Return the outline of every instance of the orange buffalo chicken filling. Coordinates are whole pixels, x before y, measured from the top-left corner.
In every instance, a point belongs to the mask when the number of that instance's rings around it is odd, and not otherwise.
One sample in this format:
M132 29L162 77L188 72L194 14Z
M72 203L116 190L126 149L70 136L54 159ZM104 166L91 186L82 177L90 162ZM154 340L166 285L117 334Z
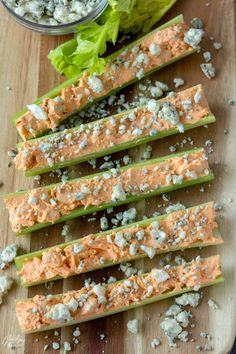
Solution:
M48 295L48 296L37 295L32 299L18 301L16 307L16 312L19 323L22 330L26 331L45 330L51 326L58 327L76 322L82 322L97 316L102 316L111 311L122 311L128 309L129 305L137 305L143 301L155 299L156 296L170 292L179 291L184 288L193 288L205 285L214 281L221 275L220 256L214 256L209 258L203 259L199 257L189 263L180 266L172 267L168 265L162 269L153 269L151 272L141 276L135 275L123 281L110 284L97 284L89 282L82 289L55 296Z
M88 235L77 242L64 247L60 246L56 246L44 251L42 255L28 260L26 255L22 268L18 273L24 283L30 283L46 281L58 276L65 278L72 275L84 273L116 262L123 262L145 254L151 258L153 258L156 252L179 248L179 249L203 243L212 244L218 244L223 242L221 238L213 233L217 228L215 211L212 203L186 210L179 210L168 215L165 219L148 223L144 226L132 226L119 231L113 230L109 233L97 235Z
M61 163L93 154L121 144L126 143L149 136L154 136L158 137L158 133L167 131L172 128L178 128L181 132L184 124L194 124L210 114L209 107L201 87L194 87L175 94L171 96L158 101L150 100L147 106L114 117L102 119L87 126L82 125L78 128L74 129L68 129L58 134L23 143L20 147L17 155L14 160L16 168L24 171L48 167L52 167L54 164ZM170 113L175 114L175 119L170 119ZM169 104L169 110L165 111L165 104Z
M36 136L48 130L56 127L65 119L72 114L80 110L95 99L104 97L113 90L118 88L135 78L141 79L147 73L158 66L166 65L169 61L191 52L193 48L183 40L190 27L185 24L176 24L157 32L151 34L135 47L130 49L126 49L116 58L108 62L104 73L100 75L89 75L86 72L79 81L78 86L70 86L62 90L58 96L54 98L47 98L39 105L33 104L28 106L28 111L16 120L16 126L20 134L24 140L32 139Z
M68 214L79 207L98 206L115 202L125 201L128 196L140 195L149 193L161 187L179 184L205 176L209 175L209 165L204 151L198 151L181 156L177 156L156 164L147 164L142 167L135 167L124 170L111 170L100 175L88 178L84 178L56 185L52 188L42 187L34 189L23 194L14 195L5 199L6 207L8 208L13 231L17 232L26 227L30 227L37 223L54 223L64 215Z

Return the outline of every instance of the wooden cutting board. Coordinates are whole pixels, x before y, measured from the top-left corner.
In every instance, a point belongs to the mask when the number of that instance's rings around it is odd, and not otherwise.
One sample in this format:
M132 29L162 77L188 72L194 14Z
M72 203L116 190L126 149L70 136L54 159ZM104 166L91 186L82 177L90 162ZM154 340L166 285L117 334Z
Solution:
M81 342L76 348L72 347L72 353L93 354L150 354L156 352L150 346L151 340L156 337L161 339L162 345L155 350L159 353L194 353L196 344L203 344L204 340L199 337L200 332L210 333L213 337L214 354L225 354L230 350L235 336L236 320L235 316L236 300L235 258L236 242L236 159L236 106L229 106L227 102L232 98L236 99L235 82L236 73L235 66L235 2L231 0L179 0L162 21L162 23L183 12L187 21L196 16L201 18L205 23L206 37L203 44L203 48L211 51L214 64L217 70L215 79L210 81L202 73L199 66L203 61L202 55L198 54L185 59L155 74L151 78L167 82L173 89L173 78L180 77L186 81L185 88L200 83L204 85L211 108L217 118L217 122L207 128L202 127L183 134L152 143L154 157L169 153L169 146L183 141L185 137L190 137L196 147L204 146L207 140L213 141L213 151L210 155L210 162L215 174L215 182L205 186L205 192L200 192L198 187L171 193L171 204L180 201L188 206L212 200L221 202L224 206L219 219L221 232L225 240L224 246L200 251L185 252L183 256L188 259L199 254L206 255L221 253L223 261L223 269L226 280L224 284L204 290L202 303L193 313L196 326L191 337L196 339L196 343L180 344L177 349L170 349L159 325L163 313L174 300L165 301L103 319L80 325L81 335ZM1 26L0 55L1 68L0 73L1 120L0 139L0 180L5 184L0 189L1 196L5 193L21 188L27 188L33 186L33 180L25 178L22 174L15 171L13 166L8 167L7 151L14 146L19 139L10 119L15 112L62 81L47 59L47 52L70 37L52 37L39 35L19 26L1 8L0 15ZM7 343L13 340L17 347L14 353L21 354L43 353L44 345L56 341L72 341L72 333L75 327L69 327L60 331L60 337L55 337L52 332L42 334L23 336L19 331L14 311L14 303L15 299L37 294L57 293L82 286L84 277L74 277L68 280L57 281L50 290L41 285L28 290L16 284L4 301L0 309L1 326L0 331L0 354L13 352L7 348ZM33 234L29 237L16 239L22 248L22 253L63 242L61 234L62 225L58 225ZM0 213L1 247L14 242L15 237L8 222L8 216L1 197ZM164 209L159 205L167 205L160 196L135 204L139 220L145 215L150 216L155 211ZM70 222L73 238L83 236L91 232L99 231L99 221L87 223L87 217ZM105 271L98 271L88 275L97 281L102 280L104 275L120 275L117 266ZM148 270L159 263L160 257L153 260L143 260L135 262L135 266ZM128 332L126 326L127 321L136 318L139 322L139 332L136 336ZM78 168L69 170L69 176L74 177L80 170L84 175L93 171L87 164L83 164ZM129 151L133 161L138 161L141 157L145 147ZM210 297L219 304L220 309L215 311L207 306L207 301ZM224 45L218 53L212 46L213 41L208 37L213 37ZM124 90L129 96L137 93L137 86ZM11 274L16 278L13 266L3 274ZM188 141L180 150L193 148ZM99 334L106 334L106 340L100 341ZM98 221L104 213L99 213L97 217ZM48 348L47 353L53 353L53 349ZM124 152L115 156L124 156ZM223 133L228 129L228 134Z

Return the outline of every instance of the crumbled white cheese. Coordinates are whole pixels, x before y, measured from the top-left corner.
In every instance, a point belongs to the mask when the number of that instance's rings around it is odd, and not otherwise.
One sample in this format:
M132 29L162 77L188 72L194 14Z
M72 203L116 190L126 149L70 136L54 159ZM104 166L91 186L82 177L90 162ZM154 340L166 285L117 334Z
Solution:
M201 100L202 96L202 93L200 89L198 89L194 95L194 102L197 104L199 104Z
M99 93L103 91L103 84L102 80L97 77L96 75L91 75L93 76L89 76L88 80L88 84L91 89L96 93Z
M131 256L135 256L137 253L137 249L138 249L137 245L133 244L131 244L129 248L129 253Z
M205 64L200 64L200 67L204 74L208 79L211 79L215 77L215 70L216 72L214 65L213 67L212 63L203 63Z
M122 201L126 200L126 194L124 190L123 191L123 187L122 184L118 184L114 186L113 185L112 192L112 197L111 195L112 202Z
M198 48L198 46L200 43L204 35L204 31L201 29L191 28L185 33L184 38L184 42L188 44L194 48Z
M167 315L165 316L175 316L179 314L182 310L180 306L175 304L174 304L170 306L168 310L167 310L165 314Z
M63 345L64 345L64 352L72 351L71 350L71 344L69 342L65 341Z
M161 51L161 49L157 44L153 43L151 43L149 47L149 50L152 55L160 55Z
M67 305L60 303L57 304L51 307L50 311L45 314L45 318L46 317L58 322L68 322L72 320L72 319L69 308Z
M187 342L188 340L188 331L184 330L186 331L182 331L178 336L178 339L183 342Z
M36 205L38 201L36 197L30 196L29 196L28 200L28 204L31 205Z
M122 215L122 219L121 223L122 225L126 225L134 221L135 221L137 215L137 211L136 208L129 208L128 210L124 211Z
M203 23L201 19L196 17L194 18L190 21L193 28L200 29L204 28L203 27Z
M105 297L106 291L106 287L101 285L102 284L98 284L93 287L94 294L95 293L97 295L98 299L98 304L102 304L106 302L106 295Z
M9 158L10 157L12 158L16 157L17 153L17 151L13 149L9 149L11 150L8 150L7 154Z
M174 175L172 176L173 182L173 184L182 184L183 182L183 176Z
M103 215L100 219L100 224L101 230L107 230L108 228L108 219L104 216Z
M218 42L214 42L213 45L213 46L216 50L220 50L223 46L222 44Z
M159 87L155 86L151 86L150 88L150 92L152 97L157 98L161 97L163 94L163 92Z
M138 332L138 322L135 318L134 320L129 320L127 323L127 325L128 331L134 334L137 334Z
M39 105L35 104L29 104L31 105L27 105L28 110L33 114L36 119L41 120L47 120L47 115L43 108Z
M78 254L79 253L84 249L84 245L82 244L76 244L74 245L73 246L73 250L74 254Z
M52 346L53 350L56 350L60 349L60 344L56 342L52 342Z
M145 252L150 259L151 259L155 256L156 250L154 248L143 245L142 246L141 244L140 249Z
M150 99L148 102L147 109L148 107L148 111L150 111L150 112L155 114L156 112L157 114L160 109L160 107L157 101L153 99Z
M107 284L110 284L116 282L117 280L115 277L111 276L110 276L107 281Z
M96 9L100 2L99 0L90 0L84 1L80 0L76 1L72 0L43 0L45 1L31 0L26 1L18 0L5 0L6 3L18 16L23 17L29 21L45 25L49 25L54 26L60 24L65 24L74 22L82 19L87 16L92 11Z
M208 302L209 307L210 307L215 310L219 309L219 307L216 303L216 302L211 299L209 299Z
M159 113L160 118L161 118L174 125L177 125L179 122L179 116L177 111L175 107L172 103L167 101L166 103L165 101Z
M155 84L155 85L163 91L165 92L170 90L169 89L168 85L160 81L156 81Z
M9 291L12 286L13 282L13 279L7 276L2 275L1 277L0 275L0 304L2 304L2 300L4 295Z
M142 159L145 160L150 159L151 157L152 151L152 147L151 145L147 145L145 148L144 153L143 151Z
M152 349L156 349L161 343L159 339L155 338L151 341L151 345L150 343Z
M66 304L71 311L76 311L79 305L78 301L74 298L71 298L69 302Z
M159 283L164 282L170 278L169 274L165 271L161 269L153 269L151 273L152 277Z
M211 53L208 51L207 51L203 53L203 57L206 62L210 62L211 60Z
M122 249L125 247L127 243L126 239L125 239L123 234L122 231L120 231L115 234L115 239L114 241L117 246Z
M179 305L185 306L189 305L193 307L197 307L199 303L200 299L200 295L197 293L186 293L182 295L176 298L175 297L175 302Z
M178 203L170 205L169 206L165 208L165 212L168 213L174 212L180 210L184 210L187 208L184 205L178 202Z
M186 328L189 324L189 317L191 317L191 314L188 312L184 310L177 314L176 319L178 323L180 323L182 327Z
M181 87L181 86L185 84L184 80L181 78L174 78L173 83L174 81L175 88Z
M63 226L61 234L63 236L68 236L70 231L70 226L66 224L64 225Z
M13 261L17 254L18 247L16 244L12 244L7 246L4 249L0 250L0 269L4 269L9 263L13 262Z
M80 329L79 331L79 327L78 326L74 332L73 333L74 338L75 337L79 337L81 334Z
M138 232L137 230L136 237L136 238L138 241L143 240L144 234L145 234L143 230L139 230Z
M173 343L175 338L182 332L182 328L176 320L172 318L166 318L165 320L160 323L160 325L168 339L169 344L171 344Z

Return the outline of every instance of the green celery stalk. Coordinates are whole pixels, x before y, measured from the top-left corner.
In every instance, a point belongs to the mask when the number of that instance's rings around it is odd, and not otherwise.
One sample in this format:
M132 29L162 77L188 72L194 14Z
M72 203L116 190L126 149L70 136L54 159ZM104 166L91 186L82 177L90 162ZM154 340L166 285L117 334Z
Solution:
M210 181L214 179L214 173L210 170L208 175L194 179L186 181L181 184L174 184L170 186L166 186L158 188L152 192L139 194L134 196L129 196L123 201L105 203L101 205L97 206L80 207L74 210L70 213L59 218L54 224L73 219L80 216L86 215L102 210L121 205L130 203L154 196L179 189L191 186L193 185ZM121 167L119 171L123 172L131 168L141 167L151 164L157 164L172 158L185 155L189 155L192 153L199 151L205 151L201 148L169 155L159 158L133 164L127 166ZM16 233L17 236L25 235L26 234L46 227L52 225L52 224L48 222L46 223L37 223L30 227L27 227ZM85 180L86 179L90 179L97 176L102 176L105 172L100 172L95 174L88 176L81 177L73 180L68 181L67 183L71 183ZM22 191L10 193L5 196L5 199L14 198L18 196L26 194L29 191ZM58 187L62 185L62 183L56 183L58 184L52 184L44 187L47 191L54 187Z
M43 328L35 330L26 330L20 329L26 334L40 332L47 330L51 330L57 328L69 326L81 323L100 318L111 315L129 310L153 303L159 301L167 299L171 297L177 296L182 294L193 290L193 288L185 287L180 290L176 291L170 291L145 300L130 304L130 305L118 308L115 310L106 310L102 313L94 315L89 315L86 317L65 323L58 323L54 325L48 325ZM202 288L221 283L224 281L224 277L222 275L210 282L198 285ZM32 299L20 299L16 301L16 304L28 301ZM53 295L53 297L57 298L62 296L62 294L57 295ZM125 280L121 280L116 283L121 283ZM142 275L144 278L147 274ZM206 259L214 257L214 256L206 258Z
M121 143L111 147L92 153L83 156L79 156L75 158L61 162L54 163L52 166L48 166L35 168L24 171L25 176L33 176L46 173L51 171L60 169L65 167L69 167L82 162L97 158L120 151L125 150L144 144L163 138L169 136L180 133L177 127L174 127L167 130L160 132L154 136L147 135L140 138L134 139L128 142ZM191 124L191 123L184 124L184 130L186 131L215 122L216 120L214 115L211 114L205 117L204 117L195 123ZM58 133L51 134L45 137L45 136L30 140L33 142L38 142L52 138L60 137L64 132L56 132ZM125 111L113 116L117 120L133 111L133 109L131 110ZM90 125L94 125L99 121L94 121L94 122L85 124L85 130ZM99 120L101 123L106 121L110 119L110 116ZM197 84L194 88L202 90L202 86ZM71 132L78 130L78 126L69 130ZM25 144L22 142L17 145L18 148L20 148ZM144 109L145 106L141 106L140 110Z
M202 242L197 242L184 247L179 244L177 246L173 246L169 245L168 249L161 250L161 249L156 250L156 254L161 254L181 250L194 248L211 246L218 245L224 243L218 228L214 230L214 236L218 238L216 242L207 242L203 240ZM95 234L94 233L95 238L110 234L111 232L115 232L123 231L130 228L139 226L140 227L145 227L151 224L152 222L157 221L165 220L168 214L164 214L162 215L137 222ZM55 247L53 246L45 249L41 249L37 251L22 255L15 258L15 263L17 271L20 271L26 261L33 260L34 257L42 258L42 254L46 252ZM139 259L147 257L145 253L138 255L134 256L130 256L126 259L122 259L114 262L107 262L106 264L91 268L88 272L93 271L97 269L101 269L115 265L120 263L133 261ZM21 282L22 286L28 287L55 280L62 279L62 277L58 276L50 279L29 283ZM76 240L70 241L56 246L64 250L67 246L76 244L81 243L82 239L81 238ZM186 209L186 212L193 209L207 205L212 203L205 203L200 205L199 205ZM73 276L78 274L70 273L69 277Z
M81 74L65 81L42 96L33 102L33 103L38 104L42 103L42 101L46 98L52 98L58 96L61 90L71 85L76 85L81 77ZM184 22L184 18L182 14L177 16L151 32L131 43L125 47L130 48L138 44L145 38L156 31L164 29L174 24L179 24ZM20 116L21 116L28 111L27 106L13 116L12 119L14 123ZM106 58L107 61L113 59L121 53L124 49L125 48L122 48L114 53L107 57ZM94 105L94 100L93 103Z
M32 103L39 104L42 102L44 98L52 98L58 95L62 89L66 87L77 83L81 75L78 77L72 78L66 81L38 99ZM81 108L82 109L90 107L99 101L115 93L121 89L138 81L138 78L135 77L134 79L127 82L123 85L112 90L105 95L98 97ZM171 64L187 56L196 52L194 47L190 52L190 50L185 53L184 54L174 58L167 63L163 65L157 67L147 72L146 72L144 76L147 76L154 72L163 68L166 66ZM157 29L156 28L153 32L164 29L165 28L174 24L183 23L183 17L184 16L180 15L165 24ZM14 115L12 119L14 124L15 125L18 118L28 111L26 106L24 109ZM129 48L134 46L139 43L145 38L151 34L152 32L150 33L127 46ZM124 50L124 48L116 52L107 58L111 60Z

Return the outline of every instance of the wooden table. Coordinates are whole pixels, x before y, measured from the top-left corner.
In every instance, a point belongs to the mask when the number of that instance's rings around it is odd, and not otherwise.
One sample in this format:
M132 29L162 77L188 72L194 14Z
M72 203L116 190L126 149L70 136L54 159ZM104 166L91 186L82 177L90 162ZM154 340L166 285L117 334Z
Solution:
M217 118L217 123L207 129L202 127L188 133L152 143L153 157L168 154L169 146L181 141L186 137L192 137L195 146L203 146L208 139L213 141L214 153L210 154L210 161L216 177L214 182L206 186L204 193L199 192L199 187L194 187L186 191L179 191L171 194L171 202L180 201L189 206L214 199L224 204L220 226L225 242L224 246L201 251L204 256L220 252L223 258L223 268L226 280L224 284L203 291L204 296L200 307L193 311L196 327L192 332L198 343L203 342L199 340L199 332L205 331L213 335L214 354L223 354L230 350L234 339L236 326L235 313L236 294L235 290L236 208L235 192L236 188L236 106L229 106L227 101L232 98L236 99L235 84L235 2L231 0L209 0L206 7L207 0L180 0L163 19L162 23L182 12L188 21L195 16L201 17L206 25L206 36L202 48L210 50L213 56L213 62L217 69L216 79L210 81L201 72L199 64L203 62L201 53L187 58L163 70L151 77L167 82L173 88L173 77L183 77L187 87L200 83L204 85L210 105ZM17 24L1 9L0 15L1 27L0 55L1 61L0 81L1 112L0 147L1 154L0 165L0 179L5 184L0 190L1 195L20 188L27 188L33 186L33 181L16 172L13 166L8 167L7 150L14 147L19 138L9 118L19 109L56 85L61 81L59 75L54 71L47 58L48 51L69 38L42 36L25 29ZM71 352L87 354L150 354L156 351L149 346L154 337L160 338L163 344L158 348L158 353L195 353L195 343L180 345L178 349L169 350L159 326L161 315L174 300L169 300L125 313L81 325L81 343ZM12 339L17 341L16 354L30 354L43 353L43 346L59 339L51 332L46 334L29 335L25 338L19 331L14 311L14 303L15 299L41 293L57 293L82 286L84 277L74 277L67 280L55 282L52 288L48 290L43 285L27 290L16 284L1 306L0 353L11 353L6 344ZM59 243L64 240L61 234L62 225L57 225L45 231L36 232L30 237L16 239L24 251L34 250ZM15 241L15 237L8 222L8 216L1 197L0 216L1 238L0 245L4 246ZM70 223L72 232L74 238L99 230L99 222L86 223L87 217L78 219ZM139 220L144 214L150 216L155 210L163 210L158 204L165 204L160 196L136 204ZM137 318L141 329L137 335L130 334L126 328L127 320ZM98 271L88 275L99 281L106 274L118 275L117 266L105 271ZM159 257L151 261L147 259L135 262L135 266L150 269L159 262ZM61 344L66 340L72 342L72 333L75 327L70 327L59 332ZM206 305L210 296L220 305L220 310L214 311ZM138 161L145 147L129 151L134 161ZM217 52L212 46L211 35L225 47ZM92 171L88 164L83 164L80 170L85 174ZM186 252L185 257L196 256L200 251ZM75 176L79 169L70 169L69 173L70 177ZM4 273L11 274L16 278L14 266ZM103 332L106 336L106 341L101 341L99 337ZM192 147L187 143L184 150ZM224 134L226 128L230 133ZM98 219L104 214L100 212ZM49 348L48 353L54 352Z

